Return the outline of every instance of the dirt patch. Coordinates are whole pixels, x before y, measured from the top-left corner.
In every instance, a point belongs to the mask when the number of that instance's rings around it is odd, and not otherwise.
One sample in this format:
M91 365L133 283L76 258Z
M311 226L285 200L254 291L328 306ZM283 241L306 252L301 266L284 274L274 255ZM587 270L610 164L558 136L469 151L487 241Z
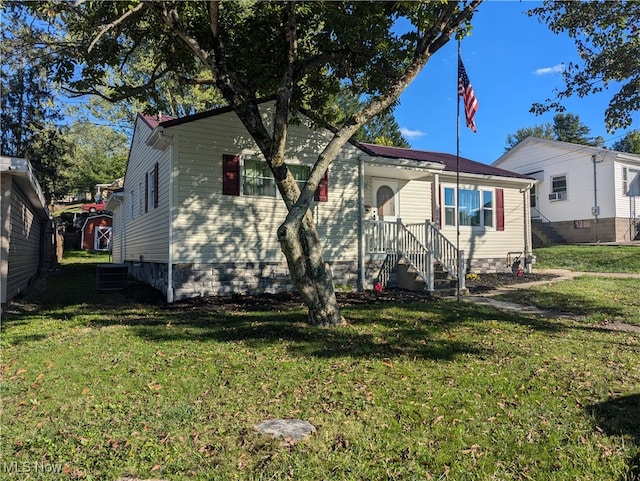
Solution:
M640 325L634 325L616 321L608 321L604 322L597 327L607 330L625 332L635 333L640 334Z

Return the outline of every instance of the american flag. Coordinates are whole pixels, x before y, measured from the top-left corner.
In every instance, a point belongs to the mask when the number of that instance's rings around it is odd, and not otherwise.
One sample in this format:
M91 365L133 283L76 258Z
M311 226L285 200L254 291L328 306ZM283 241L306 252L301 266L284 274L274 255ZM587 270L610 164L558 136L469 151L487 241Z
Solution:
M466 124L473 132L477 132L476 125L475 126L474 116L478 108L478 102L461 59L459 55L458 70L458 94L463 98L466 120Z

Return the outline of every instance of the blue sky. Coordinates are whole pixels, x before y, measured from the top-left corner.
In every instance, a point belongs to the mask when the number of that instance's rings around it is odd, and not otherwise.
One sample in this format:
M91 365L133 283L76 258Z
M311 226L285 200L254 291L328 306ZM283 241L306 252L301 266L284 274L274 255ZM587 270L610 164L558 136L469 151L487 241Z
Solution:
M532 104L554 96L554 89L563 87L564 83L559 72L561 65L579 61L574 42L565 34L556 35L534 17L528 17L525 12L540 2L491 1L481 4L472 21L473 33L461 42L462 59L479 103L479 108L475 118L477 130L475 134L465 126L464 112L461 106L460 155L484 163L491 163L503 154L507 135L515 133L520 128L551 122L555 112L537 116L529 112ZM456 153L457 78L457 43L453 40L435 54L418 77L403 94L395 111L396 119L406 138L414 149ZM564 102L568 113L578 115L581 122L590 128L592 137L601 135L609 147L627 131L607 132L604 123L604 112L612 93L604 93L580 99L576 97ZM631 129L640 129L640 113L635 112Z

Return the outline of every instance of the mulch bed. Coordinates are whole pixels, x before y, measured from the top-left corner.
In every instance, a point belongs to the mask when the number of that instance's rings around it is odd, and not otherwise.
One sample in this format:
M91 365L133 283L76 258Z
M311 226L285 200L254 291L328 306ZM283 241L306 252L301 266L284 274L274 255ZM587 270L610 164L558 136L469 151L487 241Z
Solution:
M198 307L217 308L240 311L277 311L303 307L302 301L299 295L293 292L283 292L276 294L267 294L253 295L235 294L227 296L201 297L176 302L173 306L192 308ZM434 301L435 297L427 292L414 292L397 289L386 289L379 293L371 289L360 292L336 292L339 304L343 307L360 305L402 303L417 303ZM509 274L480 274L475 278L466 280L466 286L470 294L481 294L505 286L551 279L557 276L546 274L524 274L520 276ZM148 304L161 304L165 302L164 297L160 292L145 284L135 283L129 285L126 292L128 297L137 302Z

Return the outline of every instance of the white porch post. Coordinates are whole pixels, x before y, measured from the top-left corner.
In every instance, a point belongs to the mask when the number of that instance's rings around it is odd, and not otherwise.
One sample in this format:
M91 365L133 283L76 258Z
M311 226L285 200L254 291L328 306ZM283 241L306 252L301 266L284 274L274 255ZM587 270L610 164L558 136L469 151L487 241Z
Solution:
M432 243L431 232L429 220L425 220L425 239L427 250L427 266L428 270L427 275L427 286L429 291L431 292L435 290L435 284L434 261L433 248Z
M402 223L401 218L397 218L396 223L396 230L395 234L394 249L395 253L397 253L402 250L401 249L401 231Z
M433 191L433 195L432 193L434 207L433 212L434 219L431 221L441 229L440 220L441 216L440 211L441 208L440 203L440 194L439 196L440 191L439 174L434 174Z

